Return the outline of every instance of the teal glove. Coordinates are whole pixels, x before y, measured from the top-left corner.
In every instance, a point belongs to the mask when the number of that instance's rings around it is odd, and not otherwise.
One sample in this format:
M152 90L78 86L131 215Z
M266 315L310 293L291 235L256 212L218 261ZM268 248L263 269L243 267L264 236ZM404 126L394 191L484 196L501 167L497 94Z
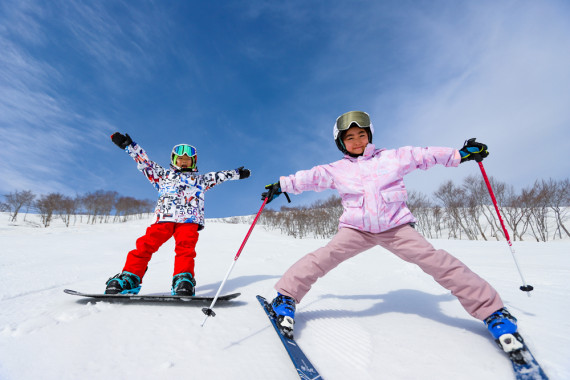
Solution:
M282 193L279 181L275 183L264 186L267 191L261 194L262 200L268 199L266 203L269 203L276 198Z
M465 142L463 147L459 151L461 158L461 163L471 160L475 160L480 163L483 159L489 155L489 153L487 149L487 145L475 141L475 138L471 138Z

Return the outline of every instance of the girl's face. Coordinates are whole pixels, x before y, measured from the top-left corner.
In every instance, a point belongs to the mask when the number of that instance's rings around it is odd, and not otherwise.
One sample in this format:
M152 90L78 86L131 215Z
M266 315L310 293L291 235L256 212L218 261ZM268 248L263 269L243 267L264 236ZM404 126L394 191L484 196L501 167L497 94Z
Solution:
M357 155L363 154L366 147L369 141L367 132L363 129L356 126L353 126L348 129L344 135L342 140L345 146L347 151L352 154Z

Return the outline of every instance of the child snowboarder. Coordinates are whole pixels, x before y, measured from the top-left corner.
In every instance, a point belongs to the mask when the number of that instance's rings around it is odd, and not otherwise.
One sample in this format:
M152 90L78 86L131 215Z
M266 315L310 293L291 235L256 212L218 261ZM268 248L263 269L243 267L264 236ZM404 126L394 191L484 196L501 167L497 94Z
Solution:
M106 284L105 294L137 294L141 288L141 283L152 255L163 244L173 236L175 240L175 253L174 274L172 284L172 295L194 296L196 284L194 270L195 248L200 230L204 229L204 192L216 185L228 180L244 179L250 177L250 171L242 166L238 169L198 174L197 163L197 151L193 146L185 144L175 145L172 151L170 169L166 169L148 159L146 152L127 134L123 135L117 132L111 136L112 141L119 147L127 152L135 161L139 169L158 191L159 196L155 210L156 221L147 228L146 234L136 240L136 248L129 252L122 272L109 279Z
M402 177L416 169L426 170L438 163L453 168L465 161L484 158L488 155L487 146L470 139L460 150L440 147L404 147L394 150L376 149L372 142L374 130L368 114L360 111L350 111L337 118L333 131L333 137L338 148L344 155L342 160L300 171L293 175L279 177L279 181L265 187L266 191L262 193L262 199L268 198L268 203L283 192L298 194L304 191L321 191L327 189L336 189L340 194L344 211L340 218L339 231L326 246L304 256L287 270L275 286L278 293L272 302L272 307L282 331L292 338L296 302L300 302L314 283L342 262L378 244L406 261L416 264L456 297L469 314L485 323L496 340L502 335L517 332L516 319L506 310L498 293L486 282L455 257L443 250L437 250L411 226L416 220L406 205L407 194Z

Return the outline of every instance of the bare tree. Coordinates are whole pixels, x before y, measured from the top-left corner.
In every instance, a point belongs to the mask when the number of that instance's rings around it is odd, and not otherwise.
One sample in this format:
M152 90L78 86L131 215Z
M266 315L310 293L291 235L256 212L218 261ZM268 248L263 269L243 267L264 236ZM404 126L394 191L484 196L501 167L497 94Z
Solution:
M104 220L106 223L116 202L116 198L118 197L118 193L114 191L109 191L99 190L92 193L88 193L81 198L81 202L88 215L88 223L94 224L98 217L101 224Z
M71 217L76 215L78 211L79 205L79 200L77 197L73 198L66 196L62 196L57 207L57 211L66 226L68 228L71 220Z
M521 193L521 201L526 210L525 214L527 226L530 228L532 234L536 240L546 242L548 239L549 232L548 227L548 204L549 192L548 188L544 186L537 180L532 187L523 189Z
M556 222L556 230L554 236L556 236L556 232L562 240L562 232L563 230L567 237L570 237L570 233L564 223L567 220L570 213L570 180L568 179L562 180L558 182L550 179L546 186L552 188L550 207L554 213L554 218Z
M488 240L485 234L486 228L486 223L484 226L481 222L481 218L484 214L483 206L487 201L490 198L485 183L480 178L473 175L464 178L463 185L464 194L468 197L465 199L466 205L465 213L474 229L479 233L484 240Z
M439 188L434 194L435 197L441 201L448 217L448 226L455 236L456 238L458 232L461 239L462 232L465 233L466 237L471 240L477 240L477 230L474 222L471 216L468 212L469 199L465 190L466 189L455 186L452 181L448 181L439 187Z
M34 206L39 213L44 227L48 227L52 220L53 215L61 204L64 195L57 193L43 194L39 199L35 201Z
M513 187L505 184L504 183L494 182L494 187L499 188L499 196L498 200L501 214L511 233L514 241L518 240L522 241L528 225L525 222L528 213L522 203L521 196L516 194ZM502 228L501 230L496 223L493 226L502 232ZM498 219L495 215L494 220ZM490 204L488 208L490 211Z
M130 216L134 216L138 215L140 219L145 214L152 212L154 206L154 202L149 200L139 200L132 197L117 197L114 207L115 209L115 214L114 221L120 220L124 222L128 220Z
M408 199L406 203L411 212L418 221L416 227L423 235L429 238L434 238L438 237L438 234L441 229L440 225L441 218L439 217L441 209L432 202L425 194L412 190L408 191Z
M4 195L6 201L5 205L6 205L11 215L10 216L11 222L16 222L18 214L23 207L29 207L32 203L35 197L31 190L27 190L25 191L17 191Z

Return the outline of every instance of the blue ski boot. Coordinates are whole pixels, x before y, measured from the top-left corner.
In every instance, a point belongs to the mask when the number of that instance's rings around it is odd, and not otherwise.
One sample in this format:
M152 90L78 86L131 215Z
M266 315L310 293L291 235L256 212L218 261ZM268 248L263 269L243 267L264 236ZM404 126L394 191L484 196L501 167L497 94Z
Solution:
M182 273L178 274L173 277L172 286L172 295L187 296L195 296L195 288L196 282L191 273L185 272L187 273Z
M505 307L492 314L483 321L499 346L506 352L511 352L523 348L522 339L517 332L517 319L509 313L509 312Z
M276 319L280 329L287 338L293 339L293 332L294 318L296 307L295 300L291 297L283 295L280 293L278 293L277 297L274 298L271 304Z
M141 288L140 284L141 282L140 277L132 273L125 271L112 277L107 281L106 286L105 294L138 294Z

